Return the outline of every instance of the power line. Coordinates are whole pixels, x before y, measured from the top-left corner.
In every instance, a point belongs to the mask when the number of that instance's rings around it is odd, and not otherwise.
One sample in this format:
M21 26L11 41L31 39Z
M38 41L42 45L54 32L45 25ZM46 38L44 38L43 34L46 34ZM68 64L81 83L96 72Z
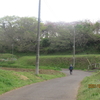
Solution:
M52 14L50 15L54 15L51 17L53 17L58 20L59 20L55 12L54 11L46 1L47 0L43 0L48 9Z

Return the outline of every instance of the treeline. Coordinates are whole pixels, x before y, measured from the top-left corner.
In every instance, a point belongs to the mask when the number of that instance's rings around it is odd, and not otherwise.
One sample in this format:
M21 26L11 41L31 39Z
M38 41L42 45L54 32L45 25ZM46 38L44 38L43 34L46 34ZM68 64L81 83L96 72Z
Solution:
M49 22L43 23L41 22L40 42L40 52L43 53L48 54L58 52L67 52L72 53L73 45L74 31L75 33L75 37L76 53L84 53L84 51L92 51L99 52L100 50L100 21L93 23L88 20L84 20L86 21L72 22L74 23L56 22ZM36 52L37 36L37 22L38 24L37 18L33 17L27 17L9 16L5 16L7 17L0 18L0 51L1 53L10 52L34 52L34 53Z

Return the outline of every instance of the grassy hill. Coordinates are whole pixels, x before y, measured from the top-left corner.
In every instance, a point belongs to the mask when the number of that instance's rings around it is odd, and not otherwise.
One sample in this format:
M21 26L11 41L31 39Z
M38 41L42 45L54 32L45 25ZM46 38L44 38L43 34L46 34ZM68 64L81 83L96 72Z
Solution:
M85 78L81 83L81 85L78 92L77 100L100 100L100 71L96 73L91 76Z

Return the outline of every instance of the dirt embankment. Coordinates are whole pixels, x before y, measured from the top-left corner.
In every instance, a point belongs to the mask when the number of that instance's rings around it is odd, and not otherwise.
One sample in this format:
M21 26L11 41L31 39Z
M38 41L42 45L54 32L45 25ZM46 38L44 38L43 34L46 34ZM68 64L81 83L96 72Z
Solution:
M31 69L19 68L9 68L3 67L0 69L7 70L11 70L19 72L35 72L35 69ZM53 73L53 75L61 73L58 71L54 70L50 70L40 69L39 72L41 74L48 74L52 75Z

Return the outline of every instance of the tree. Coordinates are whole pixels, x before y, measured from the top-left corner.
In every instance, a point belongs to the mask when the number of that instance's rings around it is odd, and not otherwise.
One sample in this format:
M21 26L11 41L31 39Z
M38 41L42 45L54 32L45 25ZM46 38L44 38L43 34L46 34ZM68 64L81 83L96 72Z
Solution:
M14 51L19 52L32 52L36 53L36 45L37 27L37 18L33 17L27 17L9 16L5 16L7 17L0 18L0 52L11 52L12 45L14 45ZM61 52L65 52L69 51L72 52L73 44L73 23L57 22L47 22L45 23L40 23L41 30L40 35L40 44L41 42L40 48L40 52L48 54L48 53ZM100 39L99 28L99 21L95 23L90 22L90 21L87 20L85 21L74 22L75 26L75 36L76 40L75 45L76 43L76 51L82 52L82 50L88 49L94 46L96 50L100 50L99 43Z
M31 51L35 51L36 45L36 38L37 28L36 30L37 26L37 19L33 17L21 17L23 18L12 16L7 16L5 17L0 19L1 26L2 32L1 32L3 40L2 38L2 41L3 43L9 51L11 49L11 45L14 44L14 49L15 47L16 51L23 52ZM4 24L1 23L5 22L4 23Z
M94 30L95 28L94 32L95 34L99 34L100 28L100 23L98 22L97 21L94 25Z
M37 22L36 18L29 17L31 18L23 17L25 18L21 18L21 19L17 21L17 30L16 34L18 34L16 38L17 38L18 42L17 43L17 47L18 51L24 52L23 51L25 52L30 51L35 51L36 45L36 40L37 26Z
M91 22L85 21L86 22L82 22L76 25L75 29L76 31L76 46L78 46L85 47L88 42L88 41L92 40L93 30L93 24L92 26Z

